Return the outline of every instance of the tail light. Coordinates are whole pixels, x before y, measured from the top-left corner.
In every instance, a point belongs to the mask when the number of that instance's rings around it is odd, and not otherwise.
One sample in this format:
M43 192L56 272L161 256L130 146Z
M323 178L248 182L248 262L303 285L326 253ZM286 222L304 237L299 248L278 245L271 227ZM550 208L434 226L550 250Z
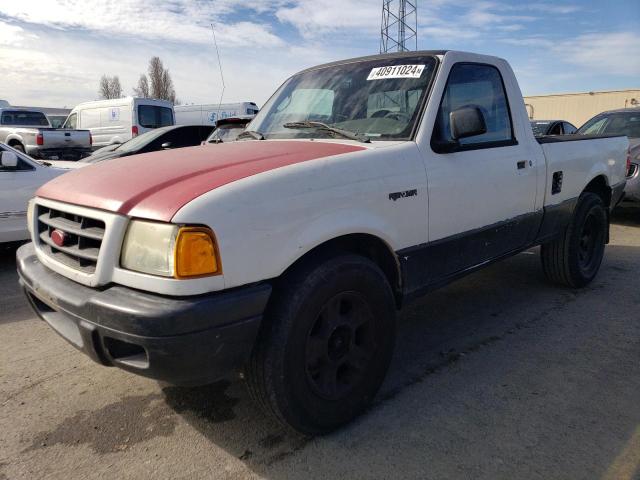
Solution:
M138 127L134 125L131 129L132 137L134 137L138 135Z
M93 143L93 142L91 133L89 133L89 141L91 147Z
M38 146L40 146L44 145L43 133L38 133L36 137L36 142Z
M627 176L631 176L631 152L629 147L627 151L626 166L626 174Z

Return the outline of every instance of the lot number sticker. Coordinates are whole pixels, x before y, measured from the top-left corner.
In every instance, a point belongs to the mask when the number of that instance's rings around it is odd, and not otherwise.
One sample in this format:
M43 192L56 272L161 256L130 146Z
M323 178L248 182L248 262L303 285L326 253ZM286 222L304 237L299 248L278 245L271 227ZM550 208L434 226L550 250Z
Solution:
M367 80L373 80L393 78L419 78L424 70L425 65L396 65L392 66L386 66L373 68L367 78Z
M109 110L109 121L118 121L120 116L120 110L118 107L114 107Z

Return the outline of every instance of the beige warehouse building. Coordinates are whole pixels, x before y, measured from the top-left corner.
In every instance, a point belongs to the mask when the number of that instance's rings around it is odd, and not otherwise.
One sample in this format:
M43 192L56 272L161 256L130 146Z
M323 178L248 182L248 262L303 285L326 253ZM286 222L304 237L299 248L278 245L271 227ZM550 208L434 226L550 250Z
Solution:
M566 120L579 127L587 120L599 113L604 111L622 108L636 107L640 108L640 89L559 94L524 97L526 108L530 119L542 120L549 119L559 119Z

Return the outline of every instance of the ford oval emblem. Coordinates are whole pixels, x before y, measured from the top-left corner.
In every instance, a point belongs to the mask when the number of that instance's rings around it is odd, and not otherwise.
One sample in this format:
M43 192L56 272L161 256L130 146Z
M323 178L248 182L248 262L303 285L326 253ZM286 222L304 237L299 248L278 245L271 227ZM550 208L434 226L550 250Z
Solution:
M61 247L65 246L65 244L68 238L67 234L65 232L58 229L54 229L51 234L51 239L55 245Z

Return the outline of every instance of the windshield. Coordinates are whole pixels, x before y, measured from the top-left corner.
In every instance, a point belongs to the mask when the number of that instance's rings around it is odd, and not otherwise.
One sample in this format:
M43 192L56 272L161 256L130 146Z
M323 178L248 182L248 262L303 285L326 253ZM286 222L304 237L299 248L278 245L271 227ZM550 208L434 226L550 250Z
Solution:
M239 134L243 132L246 126L242 124L230 124L228 125L220 126L211 134L207 140L210 143L214 143L218 141L226 142L235 141Z
M373 140L405 140L410 139L417 121L423 101L427 93L436 63L434 57L417 56L384 59L343 64L300 73L288 79L257 115L246 129L262 133L265 138L330 138L334 136L325 128L286 128L285 124L308 121L325 123L330 126L369 137Z
M534 136L541 136L545 135L549 126L551 122L531 122L531 126L534 134Z
M141 126L145 128L155 128L172 125L174 124L172 108L152 105L139 105L138 110L138 119Z
M3 111L0 120L1 125L30 126L38 126L49 127L49 122L43 112L27 111Z
M61 128L65 121L67 117L63 115L48 115L48 118L53 128Z
M597 116L588 121L579 129L577 133L582 134L594 134L623 135L632 138L640 138L640 110L637 112L625 112L606 114Z

